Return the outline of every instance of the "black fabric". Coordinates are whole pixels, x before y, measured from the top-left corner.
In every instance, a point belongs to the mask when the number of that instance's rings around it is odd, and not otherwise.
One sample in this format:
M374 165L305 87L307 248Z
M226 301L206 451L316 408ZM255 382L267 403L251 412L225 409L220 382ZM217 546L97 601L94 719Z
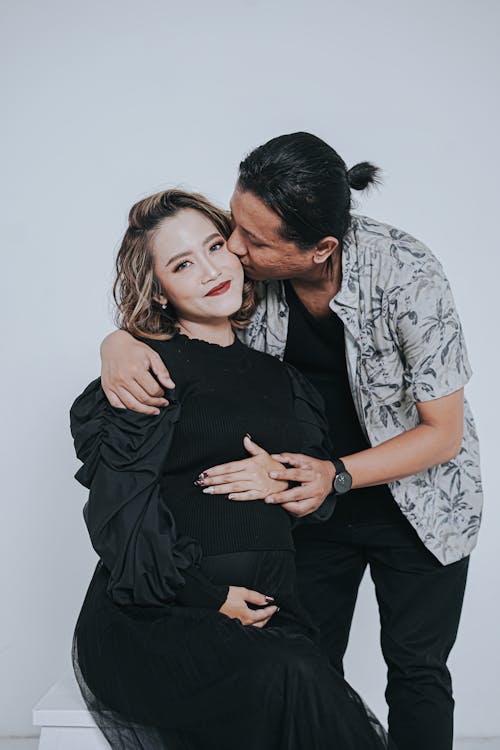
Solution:
M213 463L244 457L241 439L247 431L268 450L306 450L320 458L328 458L328 437L317 397L299 374L268 356L247 349L238 342L227 348L179 337L154 345L164 358L177 384L171 404L159 417L146 417L109 407L96 381L72 407L72 428L77 451L84 464L77 477L91 489L85 515L93 545L101 557L85 599L74 634L73 665L84 699L112 748L184 750L292 750L337 747L346 750L377 750L388 746L385 732L315 643L315 631L297 596L291 521L283 508L262 503L226 503L219 507L192 482L199 472ZM245 627L217 611L216 600L230 585L241 585L275 597L281 609L264 629ZM321 513L331 512L334 502L328 501Z
M425 547L409 524L361 524L332 526L330 538L303 538L297 544L298 585L302 602L320 629L321 637L320 644L337 670L342 674L342 661L346 650L359 584L368 565L375 585L381 620L381 644L388 671L387 701L389 705L389 733L396 746L405 750L453 750L453 700L451 680L446 663L457 634L468 568L468 558L447 566L442 566Z
M324 400L326 417L329 424L334 457L341 457L368 449L370 445L362 429L356 411L349 383L345 355L344 325L332 310L326 318L317 318L310 314L297 295L290 281L285 281L286 297L290 312L287 340L284 359L302 372L318 391ZM381 485L376 487L355 489L343 496L339 496L335 510L330 522L319 529L301 528L298 533L302 538L312 534L328 538L332 525L341 523L403 522L404 518L387 485Z

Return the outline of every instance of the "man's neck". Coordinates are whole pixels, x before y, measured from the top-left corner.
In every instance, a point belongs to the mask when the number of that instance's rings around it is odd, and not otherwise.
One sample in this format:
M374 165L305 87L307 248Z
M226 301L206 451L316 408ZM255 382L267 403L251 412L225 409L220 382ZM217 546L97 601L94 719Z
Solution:
M313 315L320 317L329 313L329 303L336 295L340 291L342 280L342 267L341 252L336 252L329 267L325 268L322 266L312 269L305 274L291 279L290 280L296 293L304 304Z

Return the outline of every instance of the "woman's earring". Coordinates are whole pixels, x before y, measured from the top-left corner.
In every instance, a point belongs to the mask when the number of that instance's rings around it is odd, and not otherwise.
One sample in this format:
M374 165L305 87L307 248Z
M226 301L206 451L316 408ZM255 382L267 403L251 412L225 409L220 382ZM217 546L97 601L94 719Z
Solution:
M161 306L163 310L165 310L167 306L166 302L165 304L164 302Z

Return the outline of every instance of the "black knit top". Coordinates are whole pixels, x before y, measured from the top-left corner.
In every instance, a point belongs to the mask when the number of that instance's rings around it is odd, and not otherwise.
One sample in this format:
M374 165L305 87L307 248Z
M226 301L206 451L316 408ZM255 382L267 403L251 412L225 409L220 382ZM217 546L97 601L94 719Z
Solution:
M201 557L247 551L293 551L292 519L284 508L259 501L231 502L226 495L208 495L194 483L200 472L212 466L249 457L242 443L246 433L269 452L300 452L319 458L330 458L328 431L319 396L298 371L272 357L245 347L237 338L231 346L224 347L179 335L168 341L147 340L165 362L177 387L167 395L171 403L156 417L110 407L97 380L76 401L71 410L71 425L78 457L84 462L76 478L91 490L84 512L92 543L109 572L108 594L119 604L166 604L175 600L184 605L219 607L227 594L227 586L214 585L201 571ZM320 520L332 514L334 500L330 497L310 520Z

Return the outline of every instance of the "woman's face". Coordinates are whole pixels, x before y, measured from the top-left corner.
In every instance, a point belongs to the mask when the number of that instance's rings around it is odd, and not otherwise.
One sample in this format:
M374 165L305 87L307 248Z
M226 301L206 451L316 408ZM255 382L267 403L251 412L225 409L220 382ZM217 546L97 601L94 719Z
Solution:
M202 213L194 209L181 209L174 217L163 219L153 239L153 247L155 274L163 290L162 303L167 302L173 306L180 323L184 321L205 323L229 317L241 307L244 276L243 268L237 256L228 251L225 240L211 221Z

